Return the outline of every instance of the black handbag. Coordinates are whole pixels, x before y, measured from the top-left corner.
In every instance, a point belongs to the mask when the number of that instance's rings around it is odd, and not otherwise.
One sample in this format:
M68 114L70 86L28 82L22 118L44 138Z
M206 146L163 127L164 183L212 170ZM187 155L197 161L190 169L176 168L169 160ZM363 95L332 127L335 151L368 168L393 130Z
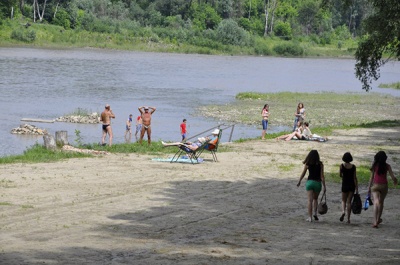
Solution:
M324 191L323 195L321 197L320 203L318 205L318 213L321 215L326 214L328 210L328 207L326 201L326 191Z
M360 214L362 210L362 201L360 195L357 193L356 192L353 196L351 205L352 213L355 214Z

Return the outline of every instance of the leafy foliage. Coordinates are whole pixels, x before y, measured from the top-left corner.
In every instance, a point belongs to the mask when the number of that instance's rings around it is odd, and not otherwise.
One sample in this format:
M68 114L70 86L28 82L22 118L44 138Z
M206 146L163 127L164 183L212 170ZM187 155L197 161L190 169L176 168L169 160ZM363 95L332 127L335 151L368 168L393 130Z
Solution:
M11 38L16 40L30 43L35 41L36 37L36 33L34 30L22 29L14 29L11 34Z
M234 20L228 19L227 20L223 20L218 26L216 30L218 40L222 43L225 44L244 46L248 43L249 40L247 32L237 24Z
M370 0L372 1L375 12L365 20L365 29L368 34L361 41L356 52L356 76L362 83L362 87L368 92L371 88L370 84L371 84L373 80L377 80L380 77L379 68L386 63L388 59L384 59L383 55L387 54L389 58L395 58L400 59L400 1L396 0Z

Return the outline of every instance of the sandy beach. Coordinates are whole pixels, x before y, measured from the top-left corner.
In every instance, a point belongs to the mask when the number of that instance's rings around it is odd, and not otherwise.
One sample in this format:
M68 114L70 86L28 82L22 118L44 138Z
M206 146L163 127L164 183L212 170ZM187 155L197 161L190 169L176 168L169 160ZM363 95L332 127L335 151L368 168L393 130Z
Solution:
M235 264L400 264L400 189L390 189L385 204L382 223L378 229L372 229L372 207L358 215L352 215L352 224L339 222L341 197L340 184L327 182L328 213L320 217L320 222L306 223L306 193L303 181L299 189L296 185L303 167L302 161L311 149L317 149L325 166L325 172L337 173L343 152L351 151L356 165L370 165L377 150L385 150L397 178L400 171L400 127L364 129L335 130L327 142L259 140L241 143L226 143L228 151L217 153L219 162L213 162L210 153L203 153L204 162L197 165L151 161L157 155L112 154L80 159L72 159L54 163L0 165L0 205L1 213L0 265L54 264ZM359 189L364 200L367 190L367 185L361 185Z

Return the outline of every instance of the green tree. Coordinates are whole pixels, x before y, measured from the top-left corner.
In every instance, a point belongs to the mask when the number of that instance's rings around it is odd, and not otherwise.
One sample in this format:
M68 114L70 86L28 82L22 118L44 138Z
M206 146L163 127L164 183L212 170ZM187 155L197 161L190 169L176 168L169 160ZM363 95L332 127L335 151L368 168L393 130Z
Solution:
M195 4L192 4L191 9L191 18L195 27L201 30L209 29L213 29L220 23L221 19L221 18L216 11L211 5L207 4L203 4L199 5Z
M300 24L302 24L306 30L306 34L308 35L313 32L313 28L315 28L317 17L317 15L319 11L319 5L317 1L312 0L308 0L303 2L302 3L298 8L298 17Z
M18 6L18 1L16 0L1 0L0 3L0 19L5 18L11 18L14 12L15 13Z
M400 0L370 0L374 9L374 13L365 19L364 24L364 28L367 34L365 36L359 44L355 54L356 62L355 68L356 72L356 76L362 83L362 88L368 91L372 88L370 85L373 80L377 80L380 76L379 68L383 65L390 59L394 58L400 60Z

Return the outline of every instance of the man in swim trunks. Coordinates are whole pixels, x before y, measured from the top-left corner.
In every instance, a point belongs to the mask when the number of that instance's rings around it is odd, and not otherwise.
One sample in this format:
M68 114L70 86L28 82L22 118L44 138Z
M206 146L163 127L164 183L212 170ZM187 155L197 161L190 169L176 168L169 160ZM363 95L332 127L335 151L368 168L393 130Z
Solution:
M113 136L111 125L111 118L115 118L115 116L112 111L109 104L106 104L105 109L101 114L100 119L100 120L102 123L102 145L105 145L105 139L108 132L109 138L109 146L113 145L112 144L112 140Z
M154 107L147 107L141 106L143 107L139 107L138 109L141 114L142 122L142 127L140 137L139 143L142 144L142 141L145 133L147 132L148 144L149 146L151 143L151 119L152 115L156 110L156 108Z

